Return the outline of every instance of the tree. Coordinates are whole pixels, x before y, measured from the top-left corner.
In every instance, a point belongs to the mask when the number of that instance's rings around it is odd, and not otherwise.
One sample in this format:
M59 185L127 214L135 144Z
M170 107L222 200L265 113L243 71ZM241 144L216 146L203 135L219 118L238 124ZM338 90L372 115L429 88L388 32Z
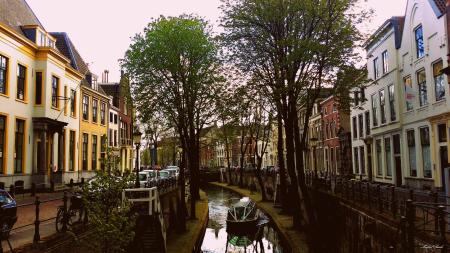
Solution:
M110 161L118 161L109 147L105 147L106 152L106 156L102 159L105 164L105 170L97 170L94 179L83 186L83 202L88 214L90 223L92 228L92 234L88 246L93 252L108 253L124 252L127 247L134 238L134 229L136 218L135 214L130 211L131 205L127 200L122 201L122 192L133 182L133 178L129 176L119 177L121 171Z
M317 231L316 219L311 200L305 181L303 154L306 148L306 141L309 117L312 112L312 108L321 91L322 87L331 87L337 70L354 63L357 55L354 49L363 38L355 26L365 18L365 12L356 12L354 8L359 0L305 0L301 1L247 0L223 0L222 8L224 13L222 21L224 28L223 39L227 42L230 59L245 73L249 73L268 89L270 96L282 120L286 137L286 163L291 185L292 200L294 215L294 226L300 228L303 224L306 228ZM306 112L304 131L300 132L298 113L299 107L303 107Z
M186 160L186 164L189 169L191 198L191 217L195 219L195 202L199 197L199 144L200 132L211 120L215 114L214 102L222 90L223 78L220 74L220 63L218 57L218 49L217 44L211 33L211 29L208 23L201 18L191 15L184 15L177 17L166 17L162 16L148 24L143 33L135 36L121 63L133 81L132 90L138 111L153 110L158 110L175 126ZM184 197L184 172L182 167L180 173L180 186Z

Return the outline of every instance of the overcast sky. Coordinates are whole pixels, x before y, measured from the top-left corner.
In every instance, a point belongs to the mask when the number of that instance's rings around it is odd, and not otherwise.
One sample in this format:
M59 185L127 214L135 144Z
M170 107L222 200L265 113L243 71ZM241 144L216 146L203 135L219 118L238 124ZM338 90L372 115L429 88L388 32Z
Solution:
M131 41L129 38L142 31L151 18L155 18L161 15L174 16L186 13L195 13L216 24L220 14L219 6L221 0L88 0L26 0L29 4L47 31L52 32L67 32L79 52L85 61L90 64L90 69L101 78L102 71L106 69L110 70L109 81L118 81L120 74L118 59L122 58ZM368 30L373 31L387 19L392 16L404 15L407 0L367 0L366 5L375 11L374 17L368 24Z

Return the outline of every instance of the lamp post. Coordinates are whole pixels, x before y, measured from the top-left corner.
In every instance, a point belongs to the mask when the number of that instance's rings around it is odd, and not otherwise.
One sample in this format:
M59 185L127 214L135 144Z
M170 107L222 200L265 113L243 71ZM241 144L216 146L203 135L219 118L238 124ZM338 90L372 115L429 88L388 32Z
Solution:
M317 166L316 151L317 143L318 139L316 137L312 137L311 139L310 137L310 145L312 146L313 150L313 155L314 169L315 177L317 177Z
M136 178L135 187L138 188L140 188L139 171L139 153L141 138L142 133L137 129L136 128L133 132L133 140L136 146L136 163L135 161Z

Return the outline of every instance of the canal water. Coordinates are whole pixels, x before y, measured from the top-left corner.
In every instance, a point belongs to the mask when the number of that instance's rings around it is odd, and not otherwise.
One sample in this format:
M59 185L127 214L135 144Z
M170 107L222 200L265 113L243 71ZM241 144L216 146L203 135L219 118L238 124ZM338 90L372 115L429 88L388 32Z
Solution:
M271 224L271 222L265 226L262 240L258 242L254 241L252 242L248 241L244 238L239 238L235 236L226 234L226 222L228 207L229 209L231 203L230 199L242 198L241 196L229 190L217 186L209 185L205 185L202 189L207 193L209 204L209 220L201 249L205 253L223 253L227 252L232 253L280 253L284 252L278 234Z

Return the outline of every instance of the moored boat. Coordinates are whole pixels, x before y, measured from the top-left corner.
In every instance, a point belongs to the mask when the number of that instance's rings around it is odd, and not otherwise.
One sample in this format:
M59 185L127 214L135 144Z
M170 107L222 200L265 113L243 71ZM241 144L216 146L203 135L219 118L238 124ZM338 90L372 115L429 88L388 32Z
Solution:
M254 235L257 231L259 215L259 210L255 207L255 203L247 197L243 197L245 198L240 199L237 203L233 204L228 211L227 218L227 233L235 235Z

